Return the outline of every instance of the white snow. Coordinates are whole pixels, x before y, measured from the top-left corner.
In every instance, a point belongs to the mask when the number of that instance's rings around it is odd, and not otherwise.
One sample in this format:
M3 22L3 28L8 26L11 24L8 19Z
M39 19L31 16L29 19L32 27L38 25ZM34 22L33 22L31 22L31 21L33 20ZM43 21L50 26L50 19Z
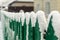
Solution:
M26 12L25 15L27 26L29 24L30 14L29 12Z
M0 40L4 40L3 33L2 22L0 20Z
M58 40L60 40L60 13L57 11L52 11L49 16L48 18L48 22L49 24L50 17L53 16L52 22L54 30L55 30L55 34L58 38Z
M33 12L29 12L23 13L25 12L14 13L2 11L2 15L3 14L12 19L17 19L15 20L20 21L20 18L22 18L22 22L24 23L24 19L26 18L27 28L27 37L28 35L28 26L30 18L31 16L32 25L35 26L36 18L38 18L39 25L42 37L41 36L42 40L43 40L44 29L45 30L47 30L48 25L51 15L53 16L52 23L53 21L53 25L55 32L55 34L59 39L60 40L60 13L57 11L53 11L49 14L48 19L49 20L46 20L45 13L44 12L40 10L41 11L39 11L35 13L32 11ZM27 38L26 36L27 40L29 39ZM1 27L1 23L0 26ZM23 24L22 23L22 25L23 25ZM1 29L1 30L2 30L3 29ZM2 35L2 32L1 33Z
M44 40L43 36L44 32L44 30L46 30L47 23L46 19L45 14L44 12L40 10L40 12L39 10L36 14L38 18L39 25L41 34L42 38L41 36L41 40Z
M46 19L45 14L43 11L39 11L35 14L37 15L40 28L41 29L39 30L43 32L46 28L47 23Z
M31 19L32 25L34 28L36 21L36 14L32 11L30 15Z
M59 12L55 10L56 11L51 11L51 12L48 17L47 21L49 22L51 16L53 16L55 14L59 14Z
M19 20L21 17L22 22L22 26L24 24L25 14L24 16L24 11L22 10L17 14L20 15L19 18L20 16Z
M28 12L26 12L25 15L27 27L27 31L26 40L28 40L28 26L30 17L30 13Z

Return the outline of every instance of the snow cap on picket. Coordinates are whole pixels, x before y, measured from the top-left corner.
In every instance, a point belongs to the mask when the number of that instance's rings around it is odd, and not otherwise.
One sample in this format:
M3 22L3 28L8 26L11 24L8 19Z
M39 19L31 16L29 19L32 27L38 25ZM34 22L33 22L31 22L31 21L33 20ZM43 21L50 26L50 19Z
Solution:
M36 18L36 14L32 11L30 16L31 18L33 28L35 26Z
M52 11L49 17L49 19L52 15L53 16L52 23L54 24L52 24L55 31L55 34L58 38L60 40L59 37L60 39L60 31L59 33L60 27L60 13L57 11Z
M24 11L22 10L18 11L21 13L24 13Z
M29 12L26 12L25 15L27 26L29 24L30 14Z
M24 11L22 9L19 13L20 17L22 21L22 26L24 24L25 14L24 16Z
M58 14L60 12L58 11L54 10L56 11L51 11L48 17L49 18L52 16L50 15Z
M42 11L40 10L36 12L36 14L38 18L38 19L40 30L43 34L44 29L45 31L46 29L47 23L45 15L46 14Z
M47 20L49 24L50 17L54 15L58 15L59 13L59 11L54 10L56 11L51 11L51 13L49 15Z

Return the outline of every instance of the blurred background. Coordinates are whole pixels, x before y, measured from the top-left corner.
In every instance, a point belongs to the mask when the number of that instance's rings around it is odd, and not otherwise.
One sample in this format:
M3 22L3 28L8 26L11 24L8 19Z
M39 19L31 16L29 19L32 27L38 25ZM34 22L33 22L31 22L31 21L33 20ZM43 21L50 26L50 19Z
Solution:
M47 13L48 13L53 10L57 10L60 11L60 7L59 3L60 5L60 0L0 0L0 10L2 6L2 8L5 8L5 10L13 12L17 12L22 9L22 10L27 11L35 11L35 12L39 10L42 10L46 12ZM30 10L27 10L28 9Z
M59 3L60 5L60 0L0 0L0 10L5 10L11 12L19 12L20 10L24 10L24 12L32 12L30 11L38 12L36 11L41 10L45 12L46 14L44 15L48 16L51 11L55 10L60 11L60 7ZM0 15L1 15L1 14L0 13Z

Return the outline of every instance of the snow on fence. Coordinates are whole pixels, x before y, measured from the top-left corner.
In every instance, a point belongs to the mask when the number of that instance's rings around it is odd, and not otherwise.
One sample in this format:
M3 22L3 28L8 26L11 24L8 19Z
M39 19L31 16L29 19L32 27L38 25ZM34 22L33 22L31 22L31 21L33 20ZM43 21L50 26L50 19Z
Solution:
M49 22L51 20L52 22L50 22L52 24L52 27L53 27L52 33L54 34L55 37L54 40L60 40L60 32L59 31L60 30L60 13L58 11L53 11L49 14L49 16L48 16L48 25L49 25ZM50 29L50 33L51 33L51 29ZM51 37L54 37L51 35ZM53 18L51 19L51 17ZM48 27L47 30L48 30ZM51 26L51 25L50 26ZM49 27L49 26L48 26ZM54 31L54 32L53 31ZM52 39L51 39L52 40Z
M1 11L2 15L3 31L4 33L4 40L60 40L59 38L60 38L59 34L60 36L59 32L60 33L59 31L60 27L59 29L60 21L59 23L60 18L59 20L60 15L58 11L55 11L51 12L49 16L48 17L48 23L45 16L45 13L43 11L39 11L35 13L36 12L31 11L33 12L25 12L27 13L22 12L16 13L12 12L11 14L11 12ZM55 23L56 23L56 24L55 25ZM57 28L57 26L58 26L58 27ZM58 29L58 30L57 31L57 29ZM58 33L57 34L57 32L58 32ZM51 36L50 37L50 35L51 35Z

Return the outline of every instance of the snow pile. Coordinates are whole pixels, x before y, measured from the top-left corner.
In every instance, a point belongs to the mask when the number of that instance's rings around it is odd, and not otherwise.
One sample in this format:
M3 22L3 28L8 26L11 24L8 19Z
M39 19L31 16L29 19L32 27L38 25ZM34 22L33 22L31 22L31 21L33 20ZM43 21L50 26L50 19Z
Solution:
M57 11L52 11L49 16L48 18L48 22L49 24L50 17L53 16L52 22L54 30L55 30L55 34L58 38L58 40L60 40L60 13Z

